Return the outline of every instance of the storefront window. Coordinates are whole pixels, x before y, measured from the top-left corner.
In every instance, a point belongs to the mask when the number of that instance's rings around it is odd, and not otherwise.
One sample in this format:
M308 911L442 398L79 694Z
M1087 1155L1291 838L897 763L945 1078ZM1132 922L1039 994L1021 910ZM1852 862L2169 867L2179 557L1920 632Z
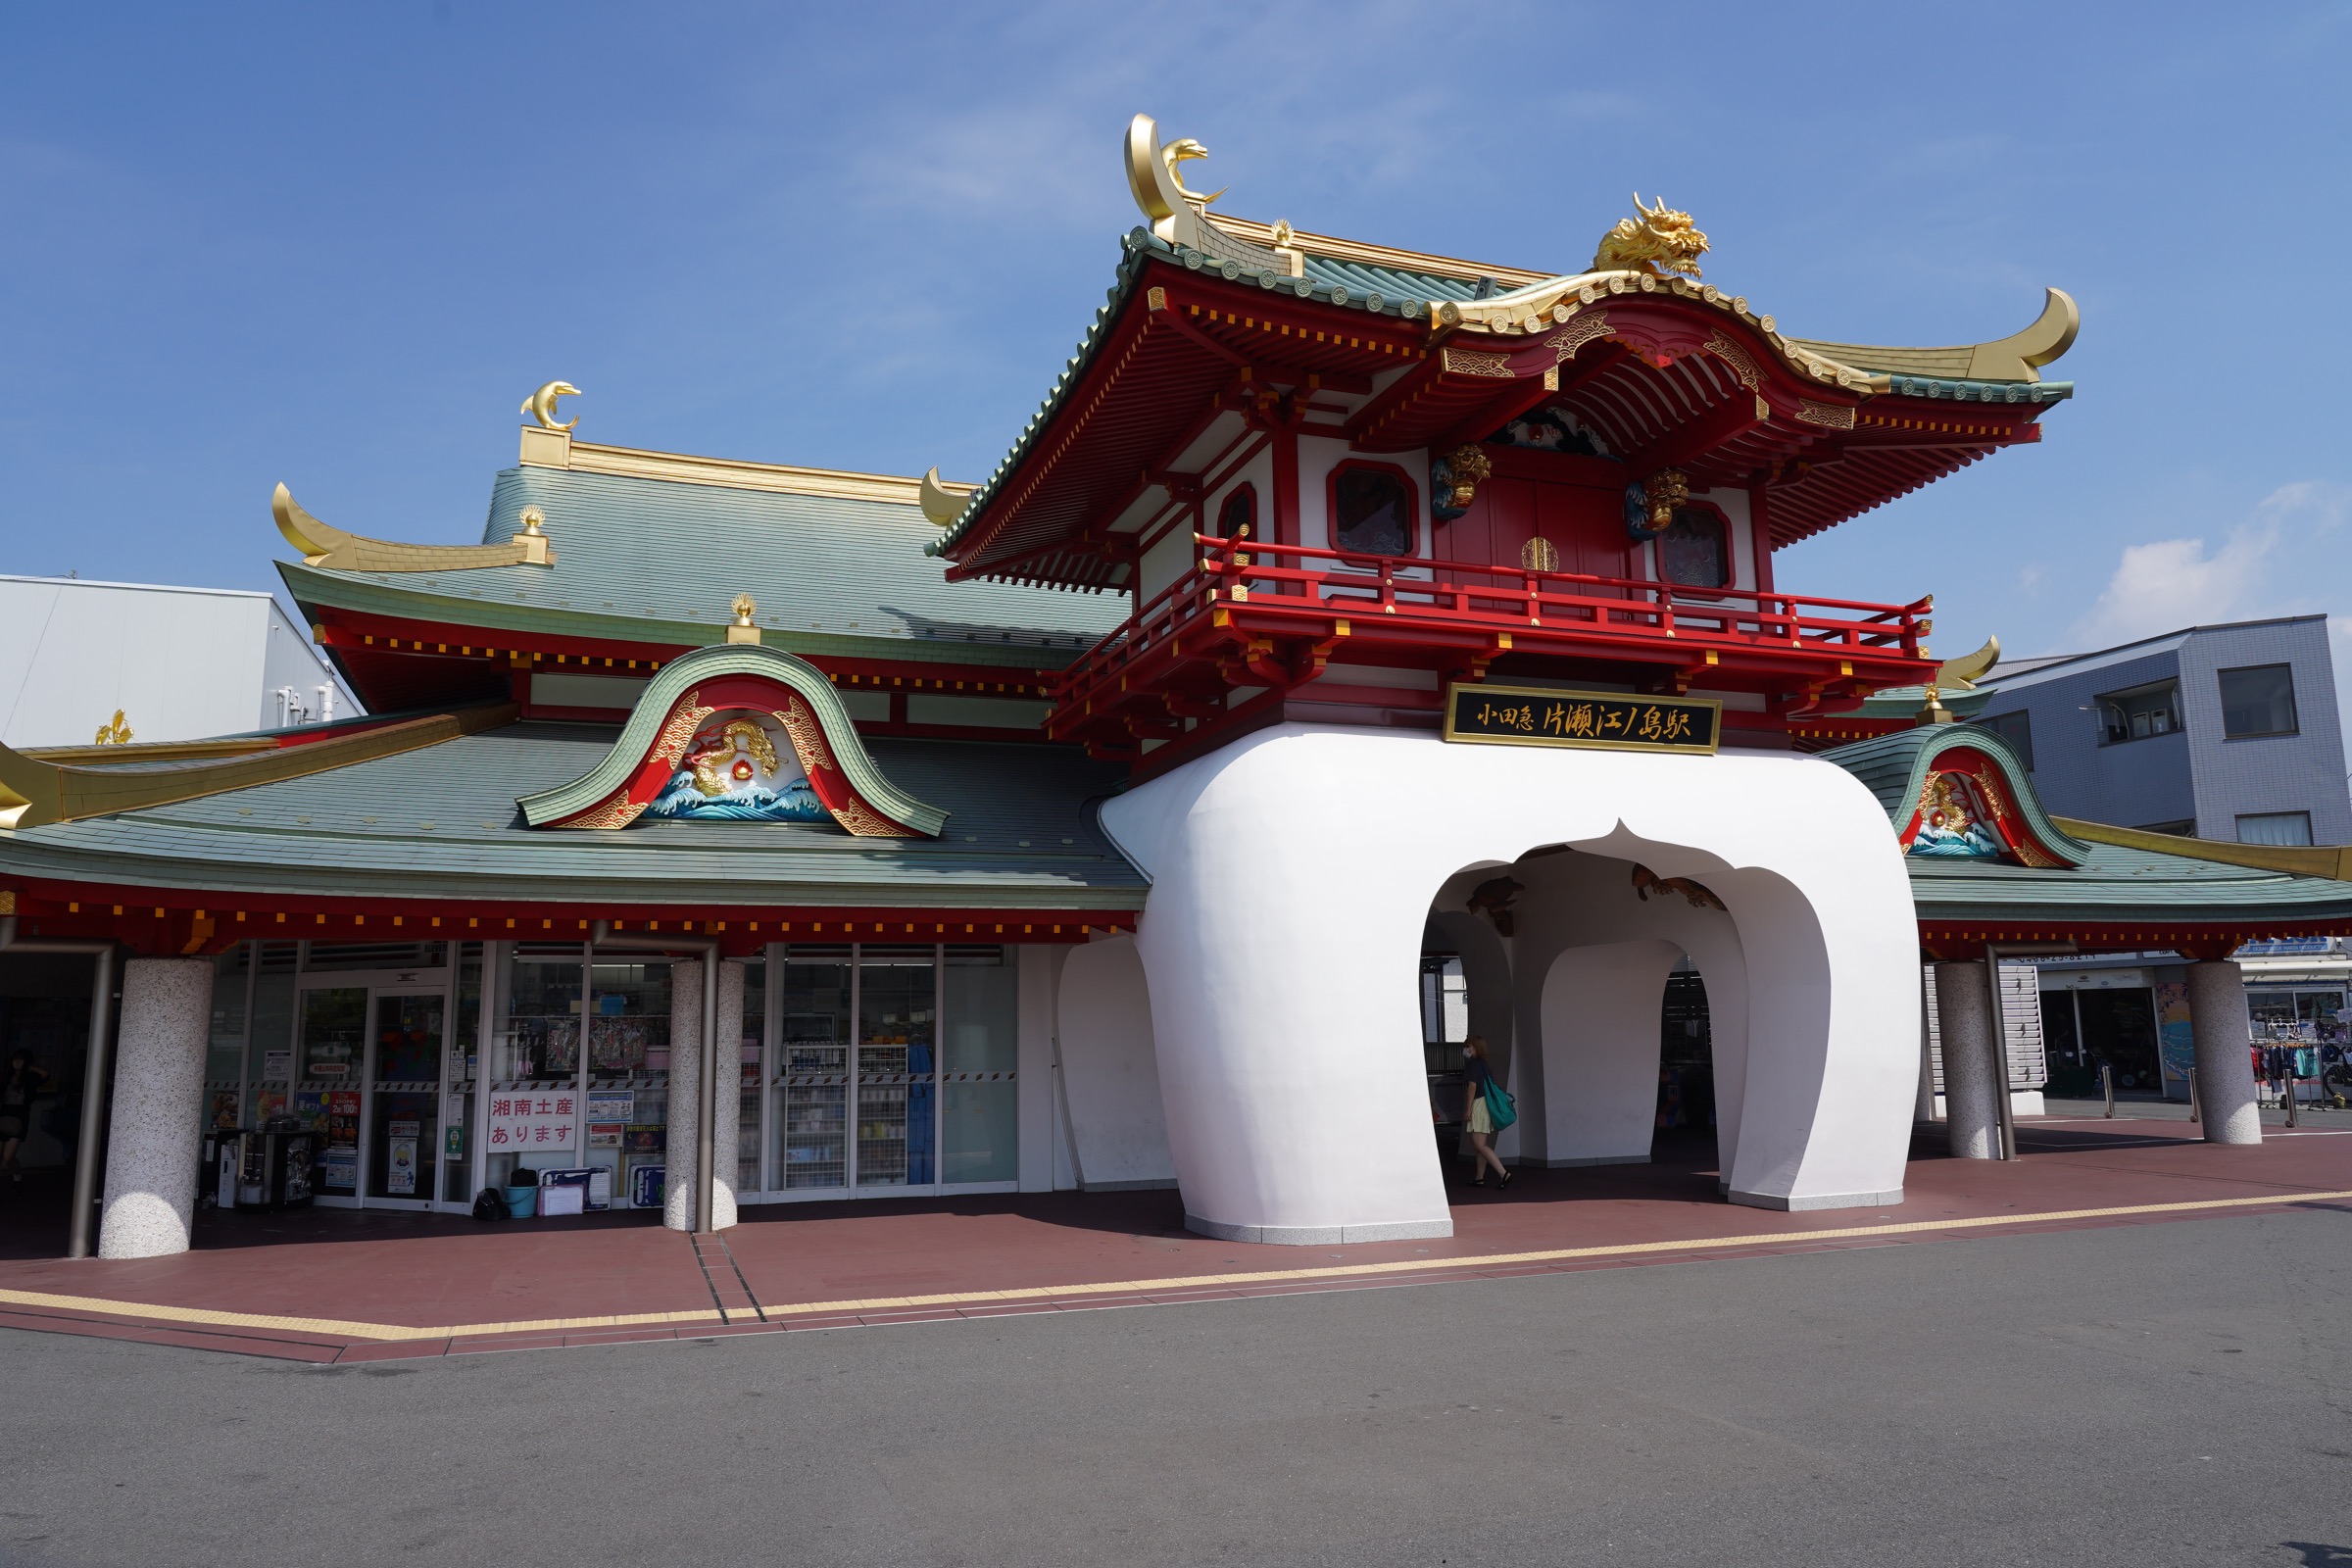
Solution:
M1017 1179L1017 1047L1019 971L1014 951L997 947L951 946L945 952L941 1181L952 1183L1002 1182Z
M241 943L216 957L212 994L212 1011L205 1076L205 1127L230 1130L242 1124L251 951L248 945Z
M293 1074L296 966L299 945L292 942L259 944L253 994L250 1042L247 1054L247 1072L253 1094L247 1102L247 1125L258 1127L288 1109Z
M683 1175L669 1169L666 1131L672 1047L670 962L664 958L596 963L592 968L586 1105L589 1145L583 1159L562 1161L612 1170L612 1200L615 1206L648 1204L655 1195L652 1176L637 1174L660 1165L667 1180Z
M505 1017L493 1044L485 1133L486 1181L504 1187L518 1163L540 1168L569 1163L573 1153L581 1065L580 1041L584 1005L582 949L574 944L519 944L508 966Z
M858 1118L857 1184L862 1186L929 1185L933 1180L933 1030L936 1002L933 947L861 947L858 959Z
M798 946L789 950L781 977L773 1152L778 1186L786 1190L842 1188L847 1184L846 1108L852 992L852 948Z
M446 942L397 942L351 944L308 943L303 966L306 971L328 972L369 969L416 970L444 968L448 962Z
M368 991L364 987L330 987L301 992L296 1055L296 1076L290 1112L318 1135L318 1162L315 1186L321 1196L350 1198L359 1195L360 1090L366 1063Z

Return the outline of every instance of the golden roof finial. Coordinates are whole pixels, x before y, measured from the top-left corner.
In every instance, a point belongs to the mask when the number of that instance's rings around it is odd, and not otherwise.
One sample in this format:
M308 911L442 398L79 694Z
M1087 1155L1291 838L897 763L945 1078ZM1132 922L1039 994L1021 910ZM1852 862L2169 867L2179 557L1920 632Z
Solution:
M1288 275L1295 277L1304 276L1305 252L1297 242L1296 231L1286 219L1275 222L1271 236L1271 249L1286 260Z
M1695 228L1690 213L1668 210L1660 197L1653 207L1644 207L1636 191L1633 197L1637 217L1619 220L1602 238L1591 267L1593 271L1627 270L1644 271L1661 278L1679 274L1697 280L1702 274L1695 259L1709 249L1706 235Z
M1206 207L1224 194L1227 187L1204 196L1186 187L1175 171L1180 163L1207 158L1207 149L1196 139L1182 138L1160 145L1155 122L1151 116L1139 114L1132 119L1124 142L1124 159L1132 194L1157 236L1171 244L1198 247Z
M755 599L747 592L739 592L732 601L731 608L735 619L726 628L726 641L731 644L759 644L761 640L760 630L752 622L758 607Z
M100 746L128 745L133 739L133 731L125 722L124 710L117 709L110 722L97 727L94 744Z
M561 396L581 396L579 389L566 381L555 380L541 386L525 400L519 412L532 416L542 428L568 431L578 424L577 415L568 422L558 421L557 401Z

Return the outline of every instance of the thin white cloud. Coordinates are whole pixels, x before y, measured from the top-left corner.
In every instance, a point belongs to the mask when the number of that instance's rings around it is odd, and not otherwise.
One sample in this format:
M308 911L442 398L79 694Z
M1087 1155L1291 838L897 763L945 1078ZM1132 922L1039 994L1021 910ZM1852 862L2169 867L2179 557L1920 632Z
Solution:
M2312 608L2306 582L2295 575L2302 552L2279 552L2281 540L2304 542L2340 524L2352 500L2345 487L2301 480L2276 489L2214 549L2203 537L2161 540L2127 546L2104 591L2069 634L2078 649L2111 646L2191 625L2299 612Z

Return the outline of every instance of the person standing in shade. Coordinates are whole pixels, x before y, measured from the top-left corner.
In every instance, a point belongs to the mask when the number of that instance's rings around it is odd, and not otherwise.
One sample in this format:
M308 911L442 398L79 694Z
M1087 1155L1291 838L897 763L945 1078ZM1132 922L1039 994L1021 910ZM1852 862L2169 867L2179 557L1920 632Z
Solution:
M1495 1185L1506 1189L1513 1177L1490 1145L1494 1129L1486 1093L1493 1077L1484 1037L1473 1034L1464 1041L1465 1070L1467 1075L1464 1134L1474 1154L1471 1187L1487 1187L1486 1172L1491 1167L1497 1179Z
M47 1084L48 1074L32 1062L28 1052L20 1049L11 1054L4 1074L0 1074L0 1168L12 1184L24 1181L18 1158L22 1144L31 1128L32 1097Z

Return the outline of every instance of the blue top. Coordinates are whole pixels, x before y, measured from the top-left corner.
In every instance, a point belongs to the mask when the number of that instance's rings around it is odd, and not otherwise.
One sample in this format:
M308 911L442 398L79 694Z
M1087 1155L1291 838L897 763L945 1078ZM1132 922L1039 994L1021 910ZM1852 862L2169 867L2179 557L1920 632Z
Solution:
M1465 1069L1471 1086L1483 1095L1492 1077L1488 1064L1482 1056L1465 1054Z

